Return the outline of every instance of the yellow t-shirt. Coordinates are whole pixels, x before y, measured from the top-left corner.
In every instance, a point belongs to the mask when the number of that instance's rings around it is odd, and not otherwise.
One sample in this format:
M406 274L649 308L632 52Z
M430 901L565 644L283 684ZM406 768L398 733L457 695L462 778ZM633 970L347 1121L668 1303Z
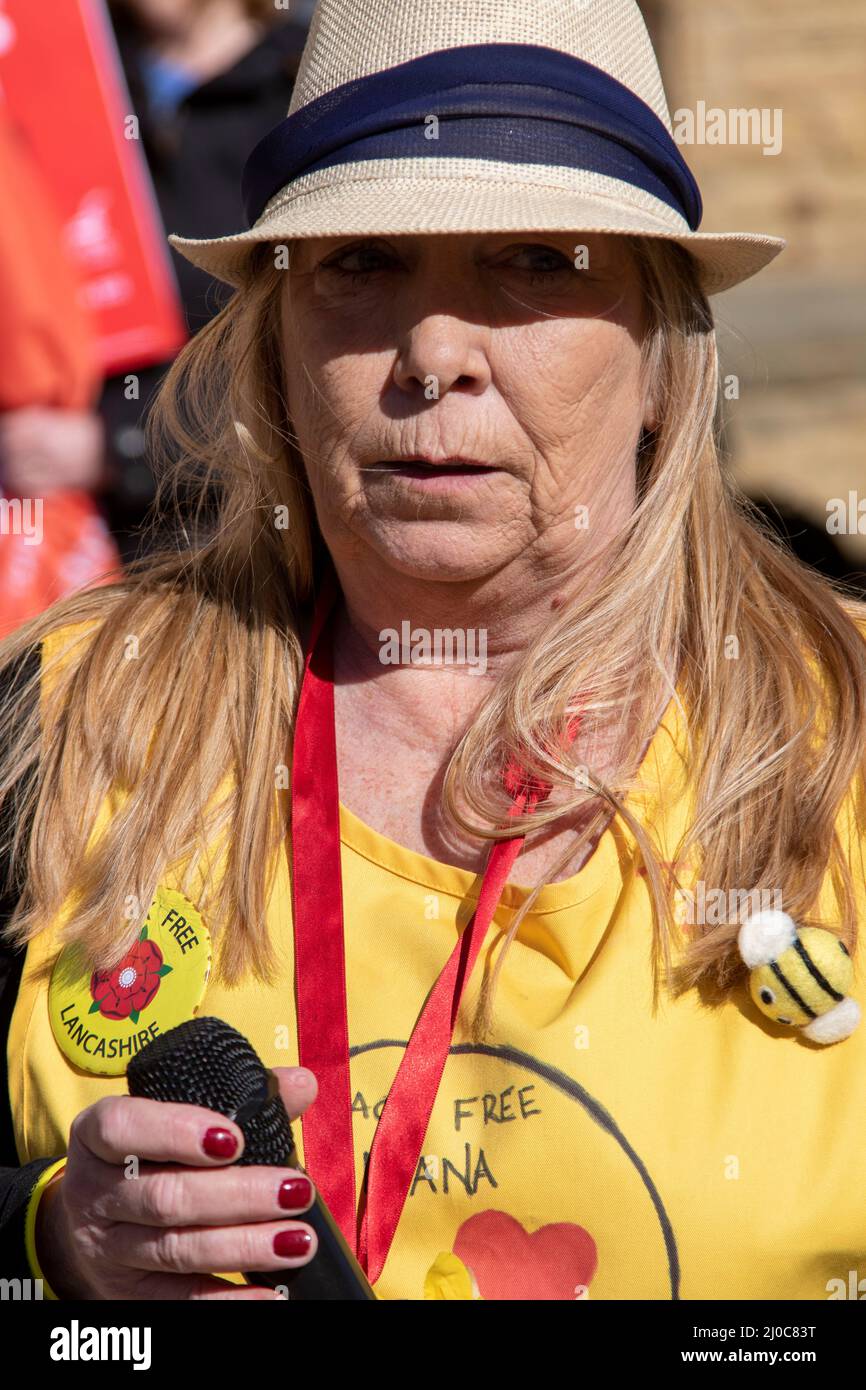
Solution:
M472 1045L465 1024L478 997L482 961L473 974L427 1133L424 1154L376 1291L381 1299L826 1299L866 1278L866 1147L863 1141L866 1022L841 1044L813 1047L763 1020L742 986L721 1005L706 1004L696 990L651 1008L651 917L646 880L631 832L614 823L578 874L544 887L507 955L496 996L494 1037L484 1048ZM379 1112L423 1001L472 910L481 879L393 843L341 805L348 1009L357 1186ZM53 955L50 932L29 947L8 1044L9 1083L21 1161L64 1151L72 1117L100 1096L125 1091L124 1076L96 1076L71 1064L54 1039L39 964ZM282 849L266 920L280 962L277 980L229 989L210 976L199 1013L219 1015L245 1034L268 1065L297 1064L290 872ZM673 700L647 751L630 807L661 841L661 859L671 860L690 802L682 776L685 726ZM866 922L866 867L862 842L848 841L861 921ZM504 932L529 889L508 884L494 926ZM861 953L855 959L854 997L866 1002Z

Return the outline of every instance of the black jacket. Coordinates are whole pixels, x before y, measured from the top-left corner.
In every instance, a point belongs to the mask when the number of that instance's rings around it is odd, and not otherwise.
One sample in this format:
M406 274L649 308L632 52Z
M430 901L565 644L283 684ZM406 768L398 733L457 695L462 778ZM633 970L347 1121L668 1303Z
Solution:
M115 20L116 34L133 112L138 118L142 148L148 164L165 233L204 238L236 233L247 228L240 191L241 175L246 158L261 138L285 117L307 34L307 20L293 17L270 28L263 39L232 67L187 93L172 115L159 115L150 108L142 73L143 40L133 24ZM98 408L106 427L107 450L114 481L103 503L107 518L125 560L137 552L140 542L138 530L154 497L154 480L145 452L142 418L169 364L165 362L128 369L139 378L139 400L127 400L126 372L106 380ZM189 332L195 334L224 304L232 291L193 265L167 245Z
M30 1278L31 1274L25 1251L24 1224L29 1197L40 1173L61 1155L48 1155L21 1166L17 1156L7 1080L6 1047L10 1023L19 988L25 951L12 949L5 937L5 927L18 901L21 886L8 885L8 855L2 854L0 878L0 1047L0 1205L0 1278ZM5 679L0 698L5 703L10 685L29 679L40 666L39 648L33 648ZM14 812L14 799L10 797L3 811L0 826L0 847L5 846L9 835L9 824ZM31 717L39 717L35 708Z

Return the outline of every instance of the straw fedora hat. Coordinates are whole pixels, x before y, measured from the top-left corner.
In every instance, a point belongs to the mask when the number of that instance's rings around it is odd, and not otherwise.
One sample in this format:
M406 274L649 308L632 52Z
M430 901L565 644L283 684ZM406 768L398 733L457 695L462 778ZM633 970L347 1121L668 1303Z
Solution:
M638 234L671 240L686 248L698 263L702 286L708 295L726 289L752 275L777 255L785 240L752 232L699 233L702 210L698 187L675 142L654 50L635 0L318 0L285 119L256 146L245 165L242 188L250 230L210 239L168 238L180 253L224 282L240 284L245 259L255 244L310 237L538 230Z

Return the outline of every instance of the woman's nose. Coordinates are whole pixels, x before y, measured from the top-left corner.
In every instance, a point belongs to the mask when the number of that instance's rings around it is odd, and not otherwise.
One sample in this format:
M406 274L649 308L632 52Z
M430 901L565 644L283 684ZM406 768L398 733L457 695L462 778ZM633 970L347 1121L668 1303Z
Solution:
M425 315L406 329L399 344L393 373L395 384L403 391L434 401L453 388L472 393L480 393L486 388L491 378L484 327L470 323L454 314L438 312Z

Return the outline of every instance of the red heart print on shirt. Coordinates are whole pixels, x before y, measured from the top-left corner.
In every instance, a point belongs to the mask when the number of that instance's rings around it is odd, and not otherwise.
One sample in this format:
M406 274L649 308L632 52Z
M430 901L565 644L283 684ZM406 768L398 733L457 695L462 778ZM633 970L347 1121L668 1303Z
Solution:
M518 1220L506 1213L491 1209L472 1216L458 1229L452 1250L471 1274L482 1299L489 1301L574 1300L585 1296L598 1265L597 1247L590 1233L579 1225L565 1222L546 1225L533 1232L526 1231Z

